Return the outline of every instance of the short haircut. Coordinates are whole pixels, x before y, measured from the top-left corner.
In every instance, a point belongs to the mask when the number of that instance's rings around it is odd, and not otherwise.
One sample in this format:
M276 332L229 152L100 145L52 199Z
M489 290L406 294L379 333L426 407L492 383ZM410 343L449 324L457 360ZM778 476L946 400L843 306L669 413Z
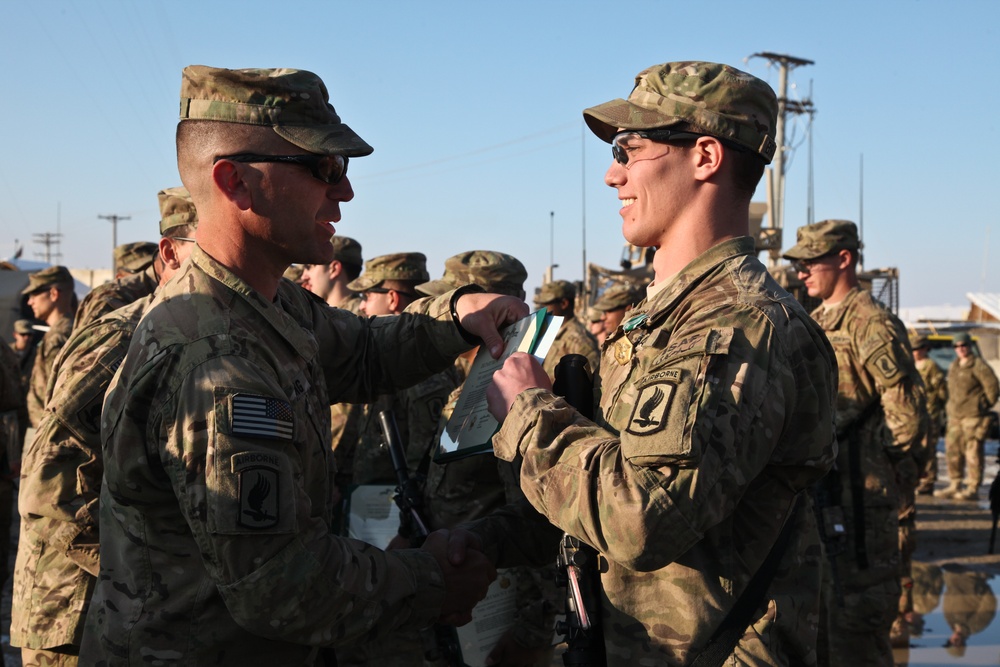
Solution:
M349 281L355 281L361 274L363 269L363 265L348 263L341 260L336 260L340 262L345 274Z
M748 193L751 197L756 189L764 172L766 163L760 155L737 146L730 141L715 135L689 123L682 123L671 125L670 129L707 135L717 139L725 145L727 157L731 160L732 165L731 169L733 185L739 190ZM682 146L692 147L696 140L692 139L673 142L669 143Z

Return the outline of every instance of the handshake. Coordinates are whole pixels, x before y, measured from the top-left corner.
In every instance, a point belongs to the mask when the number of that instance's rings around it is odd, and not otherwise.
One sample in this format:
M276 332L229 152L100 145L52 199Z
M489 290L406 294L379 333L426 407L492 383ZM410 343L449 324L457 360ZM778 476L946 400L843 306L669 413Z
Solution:
M483 552L481 540L470 532L460 529L442 529L428 535L421 548L433 556L443 572L445 584L445 594L438 622L449 625L460 626L471 621L472 608L486 596L487 589L497 576L495 567Z

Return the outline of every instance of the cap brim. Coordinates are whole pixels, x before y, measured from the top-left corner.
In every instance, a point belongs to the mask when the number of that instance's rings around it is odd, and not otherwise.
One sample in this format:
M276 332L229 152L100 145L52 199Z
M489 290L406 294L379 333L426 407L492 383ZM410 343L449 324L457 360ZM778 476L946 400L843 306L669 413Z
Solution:
M374 149L343 123L334 125L277 125L272 127L275 133L291 143L312 153L327 155L343 155L349 157L360 157L370 155Z
M367 276L363 275L346 285L348 289L355 292L364 292L379 285L384 280L380 279L374 279Z
M439 296L456 289L456 286L449 283L443 280L435 280L420 284L415 287L416 291L423 295L432 296Z
M634 104L626 100L620 98L584 110L585 121L594 134L605 142L610 143L615 135L622 129L631 130L640 130L666 127L679 123L681 119L663 114Z
M789 260L807 260L816 258L821 256L826 253L810 249L802 244L797 244L784 253L782 257Z

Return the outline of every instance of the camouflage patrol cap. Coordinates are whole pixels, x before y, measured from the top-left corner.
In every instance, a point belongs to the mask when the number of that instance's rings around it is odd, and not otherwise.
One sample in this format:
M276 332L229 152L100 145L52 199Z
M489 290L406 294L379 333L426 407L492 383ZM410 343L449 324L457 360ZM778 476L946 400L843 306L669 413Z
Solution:
M464 252L449 258L445 262L445 272L441 279L424 283L416 287L417 291L426 295L437 296L467 284L481 285L487 292L509 295L524 299L525 293L523 285L527 277L527 271L521 262L511 255L493 251L476 250Z
M20 319L14 322L14 333L24 335L29 335L33 333L32 321L25 319Z
M387 280L425 282L429 280L429 275L426 268L426 256L422 253L411 252L390 254L376 257L365 263L364 271L361 276L347 285L348 290L359 292L363 292L377 287Z
M731 141L759 155L769 164L776 149L774 137L778 108L776 95L767 83L751 75L726 65L700 61L686 61L662 64L645 69L636 76L635 85L627 100L616 99L583 111L588 126L599 138L609 143L620 130L645 130L668 127L680 123L687 123L706 134Z
M587 321L592 324L599 322L603 320L603 312L592 306L587 309Z
M911 349L914 350L926 348L930 347L929 339L926 335L914 334L909 335L909 341Z
M161 217L159 228L161 236L165 236L170 229L182 226L198 227L198 216L195 206L187 189L183 187L175 187L162 190L157 193Z
M970 335L965 332L956 333L953 337L952 344L953 346L964 345L971 345L972 340Z
M242 69L234 70L193 65L185 68L182 77L180 108L180 122L197 119L271 127L280 137L311 153L354 157L370 155L374 150L342 121L331 104L326 86L316 74L304 70L288 69Z
M73 284L74 281L69 271L65 266L58 265L52 266L30 274L28 286L22 290L21 295L29 295L37 291L49 288L55 285Z
M302 265L292 264L285 269L282 277L298 284L300 281L304 270Z
M603 313L629 307L642 300L643 297L642 290L639 286L631 283L617 282L609 285L593 304L593 308Z
M113 257L116 270L132 273L139 273L151 265L158 252L158 245L151 242L134 242L117 246L113 251Z
M557 280L542 285L538 292L534 295L534 303L539 306L551 303L565 298L571 301L575 298L576 292L575 286L571 282L563 280Z
M335 235L331 239L331 244L334 250L333 259L343 263L359 267L363 265L362 252L362 247L360 243L354 239L346 236Z
M860 246L856 224L850 221L830 219L801 227L797 230L797 244L784 253L783 257L790 260L805 260L814 259L844 249L855 251L859 250Z

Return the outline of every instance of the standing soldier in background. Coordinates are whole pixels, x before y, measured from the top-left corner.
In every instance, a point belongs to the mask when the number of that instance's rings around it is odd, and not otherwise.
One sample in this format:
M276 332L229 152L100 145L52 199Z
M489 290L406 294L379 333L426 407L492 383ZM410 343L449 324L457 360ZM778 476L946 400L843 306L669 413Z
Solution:
M132 334L152 296L133 292L137 299L83 327L76 327L53 366L53 391L37 433L24 455L19 502L21 521L12 604L11 645L22 647L23 667L76 666L87 611L99 569L99 498L103 465L100 437L101 415L105 392L126 353ZM171 237L170 233L193 233L198 220L186 190L176 188L158 193L162 212L158 278L163 284L173 276L189 255L194 244ZM118 290L115 298L127 298L129 292Z
M35 333L31 320L20 319L14 322L13 333L13 341L9 347L16 353L18 360L18 370L22 388L26 395L29 385L37 348Z
M21 293L28 296L28 304L34 312L35 318L44 322L49 328L38 345L27 396L27 407L30 426L36 427L41 420L46 402L51 369L56 357L71 333L76 302L73 290L75 281L65 266L53 266L31 274L28 285Z
M907 540L912 543L916 484L923 461L923 386L911 357L905 330L899 319L858 285L857 270L860 246L855 223L843 220L826 220L798 229L797 244L785 253L811 296L823 302L811 315L821 325L836 353L839 381L836 420L839 448L836 468L823 481L831 498L840 498L844 512L848 548L841 554L828 554L840 581L828 577L826 590L829 636L825 637L832 666L893 665L890 631L900 605L900 579L911 576L900 555L900 517L905 516Z
M126 275L116 280L97 287L85 296L77 311L73 329L80 329L104 315L125 306L153 293L161 282L159 274L163 271L163 259L154 251L154 260L139 272ZM189 193L183 186L160 190L157 195L161 218L159 223L160 237L171 239L172 247L181 244L194 244L192 236L197 222L197 214ZM185 258L190 251L184 253Z
M922 335L912 335L910 341L914 363L924 383L928 420L924 448L927 458L916 493L923 495L932 495L937 477L938 462L936 452L944 421L948 393L946 377L937 364L929 355L930 345L928 338Z
M953 344L957 357L949 368L947 379L948 398L947 403L946 459L949 477L949 486L934 493L936 497L975 501L978 497L978 491L983 479L983 461L984 445L990 421L989 414L1000 393L997 377L990 365L973 352L969 334L963 332L954 335ZM964 488L961 484L964 472Z
M551 314L564 318L560 328L544 361L543 367L550 380L554 379L555 368L561 358L568 354L579 354L587 358L591 373L595 373L601 358L596 339L580 321L575 318L575 307L576 289L570 281L557 280L544 284L535 296L534 301L536 308L546 307Z
M620 282L612 282L593 304L593 309L601 313L604 336L599 342L603 345L603 339L615 332L624 319L627 311L644 297L642 288L635 284Z
M348 284L357 279L361 273L363 264L361 244L350 237L335 235L331 240L335 258L328 264L307 264L302 267L301 285L324 300L331 306L341 308L360 315L361 298L359 294L349 289Z

